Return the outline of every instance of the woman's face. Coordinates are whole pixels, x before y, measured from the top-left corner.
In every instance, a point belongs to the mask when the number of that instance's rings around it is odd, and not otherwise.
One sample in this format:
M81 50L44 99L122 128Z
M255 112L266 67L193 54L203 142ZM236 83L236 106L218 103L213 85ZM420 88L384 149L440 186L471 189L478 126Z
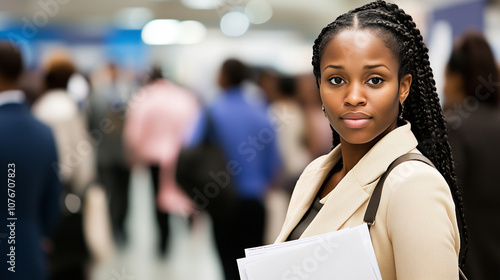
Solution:
M405 75L399 82L398 77L399 64L393 53L379 37L369 30L347 30L336 34L326 46L320 61L321 76L320 81L320 95L330 123L340 136L342 140L352 144L364 144L377 141L396 127L400 103L404 102L409 92L412 78L410 74Z

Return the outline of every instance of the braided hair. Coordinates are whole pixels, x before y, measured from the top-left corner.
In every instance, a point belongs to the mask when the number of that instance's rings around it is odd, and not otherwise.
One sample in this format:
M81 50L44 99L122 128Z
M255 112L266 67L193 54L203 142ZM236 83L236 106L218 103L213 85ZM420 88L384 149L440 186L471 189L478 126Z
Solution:
M330 42L333 37L341 31L348 29L363 29L372 31L385 42L386 46L393 52L400 65L398 75L399 79L407 74L411 74L412 82L409 95L406 100L402 116L412 124L411 129L418 141L421 152L429 158L444 177L450 188L455 204L461 232L462 248L460 255L460 266L464 265L467 248L468 235L464 217L462 199L457 186L450 146L448 141L446 125L436 90L435 83L429 61L428 49L424 43L422 35L411 17L396 5L380 1L376 1L350 11L339 16L336 20L325 27L314 42L312 59L313 71L319 87L320 74L320 61L326 45ZM332 127L334 147L340 143L340 137Z

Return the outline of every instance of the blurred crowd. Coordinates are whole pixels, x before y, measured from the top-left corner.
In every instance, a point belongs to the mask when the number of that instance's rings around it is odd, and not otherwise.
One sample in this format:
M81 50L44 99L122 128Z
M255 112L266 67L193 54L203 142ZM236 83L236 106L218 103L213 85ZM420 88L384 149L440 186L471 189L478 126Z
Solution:
M48 209L31 209L42 212L55 211L60 218L50 231L35 238L45 237L42 250L48 255L47 264L30 274L34 279L47 272L51 279L89 279L88 268L90 263L109 259L116 248L126 246L128 239L125 224L130 199L129 192L131 173L135 166L147 167L151 175L155 198L147 207L154 208L159 231L158 256L163 258L168 251L169 229L168 215L182 216L193 222L201 211L209 212L212 220L216 245L221 258L226 279L238 279L235 259L243 256L243 249L272 242L284 217L285 208L276 213L267 212L266 198L274 195L289 197L295 182L305 166L314 158L328 152L331 147L329 122L321 114L321 103L312 74L288 76L270 68L254 67L236 59L229 59L221 65L217 83L222 93L218 97L206 104L200 96L164 77L162 69L155 64L144 73L136 73L111 63L90 73L83 73L74 62L70 50L58 49L46 54L36 69L30 69L16 74L2 93L15 90L20 94L20 102L29 108L33 117L52 131L57 159L45 162L60 179L60 194L52 193L54 201L60 200L60 207ZM232 192L225 200L217 199L201 187L202 197L197 197L177 181L185 174L189 178L201 172L188 165L176 170L180 152L200 145L208 136L213 145L220 147L224 165L210 180L227 180ZM11 43L2 42L2 57L21 54ZM266 218L273 215L275 223L267 230ZM20 137L26 136L26 131L19 131ZM210 128L205 123L210 115ZM6 73L0 72L1 82ZM216 203L225 203L222 209ZM33 185L40 184L34 178ZM210 136L204 132L211 129ZM19 270L24 266L18 262ZM22 63L22 56L17 63Z
M208 212L212 220L215 245L219 254L226 280L239 279L235 260L244 256L243 249L273 242L284 219L285 209L273 208L273 197L289 198L296 181L307 164L315 158L329 152L332 146L331 128L321 109L321 99L312 73L293 76L237 59L228 59L220 65L217 83L221 93L209 103L187 85L180 85L166 78L161 67L154 65L142 74L121 68L116 61L90 73L80 71L68 50L56 50L46 55L37 68L23 71L21 52L8 42L0 42L0 135L13 141L0 140L0 156L15 162L20 177L24 168L37 170L25 182L16 198L19 218L18 228L17 279L89 279L88 264L109 259L116 248L125 246L129 240L125 222L129 208L130 178L134 167L143 166L150 171L155 199L146 206L154 209L159 230L158 257L164 257L169 248L169 215L182 216L194 224L200 212ZM499 77L497 64L488 43L480 33L463 34L455 43L446 69L443 108L449 124L448 131L459 184L462 190L469 235L469 254L466 273L472 279L491 279L500 272L500 226L495 223L500 207L500 150L497 146L500 140ZM188 164L178 160L200 153L202 145L217 147L205 160L196 159ZM4 264L10 260L5 255L7 243L2 240L0 261ZM30 252L31 258L22 257L25 251ZM22 242L34 245L24 248ZM20 233L28 230L31 235Z

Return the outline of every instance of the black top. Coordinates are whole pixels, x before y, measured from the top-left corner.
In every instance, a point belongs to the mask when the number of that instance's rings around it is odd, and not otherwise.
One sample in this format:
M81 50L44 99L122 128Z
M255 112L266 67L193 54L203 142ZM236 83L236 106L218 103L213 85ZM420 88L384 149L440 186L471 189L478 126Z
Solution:
M301 220L290 234L286 241L289 241L299 239L300 237L314 219L321 209L323 205L320 201L321 200L320 195L321 191L324 187L326 183L335 172L343 168L343 162L341 158L335 166L334 166L325 179L312 204Z
M462 192L464 213L469 233L468 252L464 272L471 279L497 279L500 274L500 240L499 236L500 228L499 218L500 208L500 112L498 108L489 106L481 103L466 115L462 115L457 111L447 113L449 140L454 158L459 188ZM487 92L487 88L482 88L481 92Z
M300 237L309 225L319 212L324 204L320 203L320 199L319 195L317 195L313 203L309 209L295 228L290 234L287 240L288 241L299 239Z

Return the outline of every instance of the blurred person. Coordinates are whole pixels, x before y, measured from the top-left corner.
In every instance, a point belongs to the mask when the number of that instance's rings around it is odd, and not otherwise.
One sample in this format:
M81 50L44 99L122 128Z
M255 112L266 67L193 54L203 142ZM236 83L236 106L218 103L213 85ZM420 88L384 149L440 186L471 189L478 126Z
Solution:
M0 136L0 165L3 169L1 177L2 185L1 205L5 208L0 211L0 219L6 223L0 230L0 261L2 265L0 272L0 279L38 279L42 280L47 279L48 274L46 253L50 248L49 238L57 225L60 214L60 209L59 205L62 191L62 187L58 174L58 169L52 165L58 161L55 140L51 129L34 118L25 103L25 95L19 88L18 82L23 70L23 64L20 52L13 44L5 42L0 42ZM7 220L14 217L18 220Z
M278 146L283 165L278 181L272 189L267 192L265 201L267 211L266 226L265 243L272 243L280 231L280 226L285 219L286 211L293 188L298 178L311 159L309 150L306 144L306 138L305 115L302 107L297 100L297 78L293 76L289 76L281 75L272 70L264 70L261 74L258 81L267 98L269 105L268 111L271 119L276 127L276 133Z
M125 151L123 141L123 132L126 108L133 90L134 86L132 81L126 79L121 73L117 66L113 64L108 64L103 71L99 71L94 74L93 79L93 89L88 101L88 116L89 130L100 132L100 141L96 148L97 168L98 180L104 187L109 198L109 208L113 234L114 238L119 245L123 245L127 239L125 228L125 221L128 208L130 175L130 169L125 158Z
M316 158L330 151L331 149L331 132L328 121L321 110L322 104L317 86L315 80L313 73L309 74L304 74L297 77L297 94L299 102L302 105L305 117L305 127L306 131L305 133L306 137L305 141L310 154L310 158Z
M289 76L282 76L277 79L278 89L277 96L270 99L269 111L276 127L278 145L283 163L285 182L285 189L291 193L296 181L311 159L309 152L306 145L306 135L305 116L302 108L298 102L296 97L297 91L297 81L295 77Z
M226 280L239 279L236 259L244 256L244 249L262 245L263 241L266 211L263 200L266 192L276 178L281 166L274 128L267 115L266 108L258 103L249 102L245 97L243 83L248 77L248 67L240 61L235 59L228 59L223 63L218 76L218 83L222 90L222 94L209 105L207 109L214 126L214 141L221 146L228 160L232 182L236 189L237 200L235 209L227 209L226 215L212 216L214 234L217 247L222 263ZM204 124L205 114L199 123Z
M491 47L481 33L472 31L464 34L455 41L445 72L444 99L444 105L448 124L449 138L455 160L458 185L463 193L464 209L469 232L469 249L467 261L465 265L465 274L471 279L497 279L500 274L500 225L496 224L500 210L500 175L498 168L500 164L500 111L498 107L500 94L500 80L499 73Z
M52 165L59 167L64 188L63 218L59 227L54 236L54 249L50 256L51 270L51 279L86 279L86 265L90 257L83 229L82 205L84 204L86 188L95 181L94 158L94 149L92 140L88 137L85 123L75 103L69 96L66 90L70 77L77 71L70 57L64 54L57 52L48 56L42 68L42 73L45 92L32 104L32 112L38 119L48 125L53 130L60 160Z
M263 68L261 69L257 69L256 79L256 83L259 87L263 94L267 103L270 104L279 98L280 94L279 83L280 74L275 70L271 68Z
M176 164L179 152L193 129L198 113L198 102L192 93L163 78L162 72L159 67L154 67L147 80L147 84L133 96L128 106L124 129L124 141L126 148L128 160L131 165L141 165L149 167L152 177L156 202L155 206L156 218L160 232L159 256L164 256L167 250L169 231L168 213L185 217L191 216L195 211L194 205L177 184L175 180Z
M55 52L52 59L48 59L42 69L43 83L44 91L41 96L36 99L32 106L32 111L35 116L43 122L49 125L53 130L56 138L60 159L61 174L63 182L68 187L70 192L79 196L83 196L85 189L95 178L95 171L93 165L93 160L94 152L87 136L87 127L86 122L79 113L76 103L69 96L66 89L70 78L77 70L70 57L63 56Z
M26 98L26 102L30 107L34 103L37 98L43 93L43 83L41 73L35 69L31 70L25 70L21 78L20 79L19 84L21 89L25 94Z

